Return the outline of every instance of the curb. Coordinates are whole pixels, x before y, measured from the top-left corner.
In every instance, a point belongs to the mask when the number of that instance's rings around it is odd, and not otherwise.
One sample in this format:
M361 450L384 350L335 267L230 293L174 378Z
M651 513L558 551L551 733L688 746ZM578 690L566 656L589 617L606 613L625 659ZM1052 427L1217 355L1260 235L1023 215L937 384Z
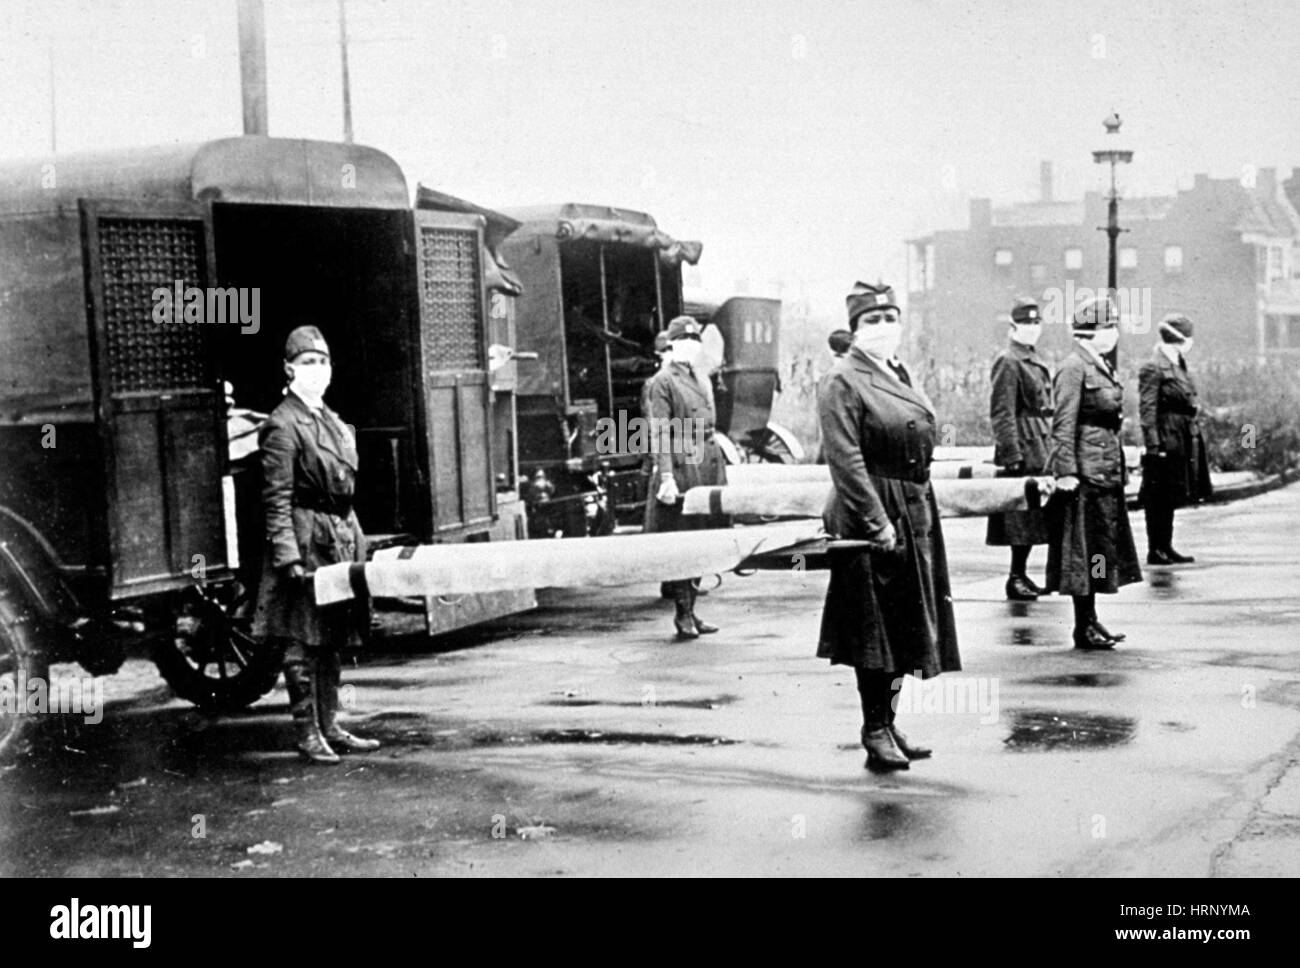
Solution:
M1300 478L1300 469L1293 469L1285 472L1258 477L1256 479L1215 488L1213 495L1199 504L1206 505L1224 504L1261 495L1288 485ZM1142 506L1136 493L1127 497L1126 506L1131 510Z

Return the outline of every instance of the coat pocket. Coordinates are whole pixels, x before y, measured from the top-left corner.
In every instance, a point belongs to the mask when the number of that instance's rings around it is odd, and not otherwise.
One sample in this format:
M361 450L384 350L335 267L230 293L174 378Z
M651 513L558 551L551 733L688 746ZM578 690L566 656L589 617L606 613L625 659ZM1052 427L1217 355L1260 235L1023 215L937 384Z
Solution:
M1118 434L1101 427L1083 426L1079 428L1077 453L1079 474L1082 479L1099 486L1112 487L1121 483L1123 471L1123 455Z

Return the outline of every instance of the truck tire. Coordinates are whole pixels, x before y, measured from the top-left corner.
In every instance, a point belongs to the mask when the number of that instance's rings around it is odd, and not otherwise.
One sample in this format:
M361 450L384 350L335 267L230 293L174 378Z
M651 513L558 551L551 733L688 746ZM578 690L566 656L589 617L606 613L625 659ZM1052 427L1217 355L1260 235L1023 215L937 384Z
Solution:
M8 591L0 587L0 761L6 761L22 751L36 724L37 716L27 713L25 708L26 690L19 685L39 677L48 679L48 663L41 650L30 615Z
M252 636L247 597L242 586L235 582L212 590L190 589L181 598L174 612L171 635L155 644L153 659L162 677L178 696L211 713L232 712L248 706L274 688L282 663L282 649Z

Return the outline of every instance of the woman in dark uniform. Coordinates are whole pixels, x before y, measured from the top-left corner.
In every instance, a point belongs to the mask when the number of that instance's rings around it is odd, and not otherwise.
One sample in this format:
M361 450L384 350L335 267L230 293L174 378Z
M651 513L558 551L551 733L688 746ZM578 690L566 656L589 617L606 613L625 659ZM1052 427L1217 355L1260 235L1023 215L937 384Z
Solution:
M1074 596L1074 647L1081 649L1110 649L1126 636L1111 633L1098 620L1095 608L1095 593L1115 593L1122 585L1141 581L1142 577L1125 504L1124 487L1126 471L1120 437L1123 389L1106 358L1118 342L1118 321L1114 305L1107 297L1087 301L1075 314L1073 331L1075 346L1059 367L1054 380L1055 408L1047 470L1056 478L1056 490L1048 504L1047 515L1050 534L1046 590Z
M1209 498L1212 493L1208 461L1197 417L1199 410L1196 387L1187 369L1186 354L1192 345L1193 324L1184 314L1168 314L1159 325L1160 339L1149 362L1143 365L1139 373L1140 414L1145 447L1141 496L1147 527L1148 565L1190 564L1195 558L1178 553L1172 546L1174 509Z
M825 454L834 487L823 517L828 535L870 543L867 548L832 552L830 580L821 625L818 656L855 668L863 713L862 742L868 753L867 767L874 770L907 769L910 760L928 757L931 751L912 743L895 727L895 694L905 673L925 678L961 669L940 517L929 482L929 467L937 436L934 408L896 355L901 336L900 314L891 289L858 282L847 298L849 322L854 338L851 350L835 364L819 388L819 414Z
M692 487L726 484L725 460L715 437L715 403L702 353L701 329L694 317L683 315L671 320L665 332L670 352L663 366L644 387L642 402L652 441L644 523L645 533L722 528L731 526L729 515L683 516L684 493ZM718 627L702 620L694 613L698 594L697 578L683 578L665 582L661 590L666 590L675 603L674 626L677 640L686 640L717 632Z
M285 373L290 381L285 396L259 432L263 474L263 500L267 545L255 627L256 633L281 642L285 647L284 671L297 737L297 748L305 758L317 763L339 763L336 752L363 752L378 749L379 742L356 737L339 726L340 650L359 643L365 610L353 602L318 609L307 572L331 563L366 561L365 539L352 506L358 460L353 432L322 400L332 374L329 349L317 327L305 326L291 331L285 346Z
M1051 430L1052 394L1050 370L1034 350L1043 326L1036 302L1022 297L1012 309L1009 344L994 360L991 379L990 415L995 443L994 461L1007 476L1039 475L1044 474ZM1026 575L1031 546L1048 543L1048 532L1041 508L990 515L985 544L1011 547L1011 567L1005 590L1008 600L1033 601L1043 591Z

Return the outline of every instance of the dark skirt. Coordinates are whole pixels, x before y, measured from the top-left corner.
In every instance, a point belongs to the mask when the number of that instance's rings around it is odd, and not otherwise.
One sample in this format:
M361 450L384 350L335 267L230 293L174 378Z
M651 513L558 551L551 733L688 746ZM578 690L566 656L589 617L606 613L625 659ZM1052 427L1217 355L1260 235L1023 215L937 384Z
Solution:
M1074 493L1056 492L1047 503L1046 519L1050 535L1045 590L1068 595L1085 595L1093 593L1116 593L1121 586L1142 581L1142 575L1126 507L1122 488L1103 488L1083 481Z
M831 573L821 625L817 655L837 664L896 674L916 674L924 678L961 669L944 542L938 511L929 485L872 477L896 531L899 546L894 553L851 551L830 554Z
M989 517L986 535L986 544L994 546L1029 546L1049 543L1050 537L1045 517L1041 509L994 514Z
M1170 452L1164 457L1144 455L1142 459L1143 474L1139 497L1144 505L1163 505L1179 507L1200 502L1212 496L1213 491L1205 448L1200 433L1193 433L1186 439L1184 452Z

